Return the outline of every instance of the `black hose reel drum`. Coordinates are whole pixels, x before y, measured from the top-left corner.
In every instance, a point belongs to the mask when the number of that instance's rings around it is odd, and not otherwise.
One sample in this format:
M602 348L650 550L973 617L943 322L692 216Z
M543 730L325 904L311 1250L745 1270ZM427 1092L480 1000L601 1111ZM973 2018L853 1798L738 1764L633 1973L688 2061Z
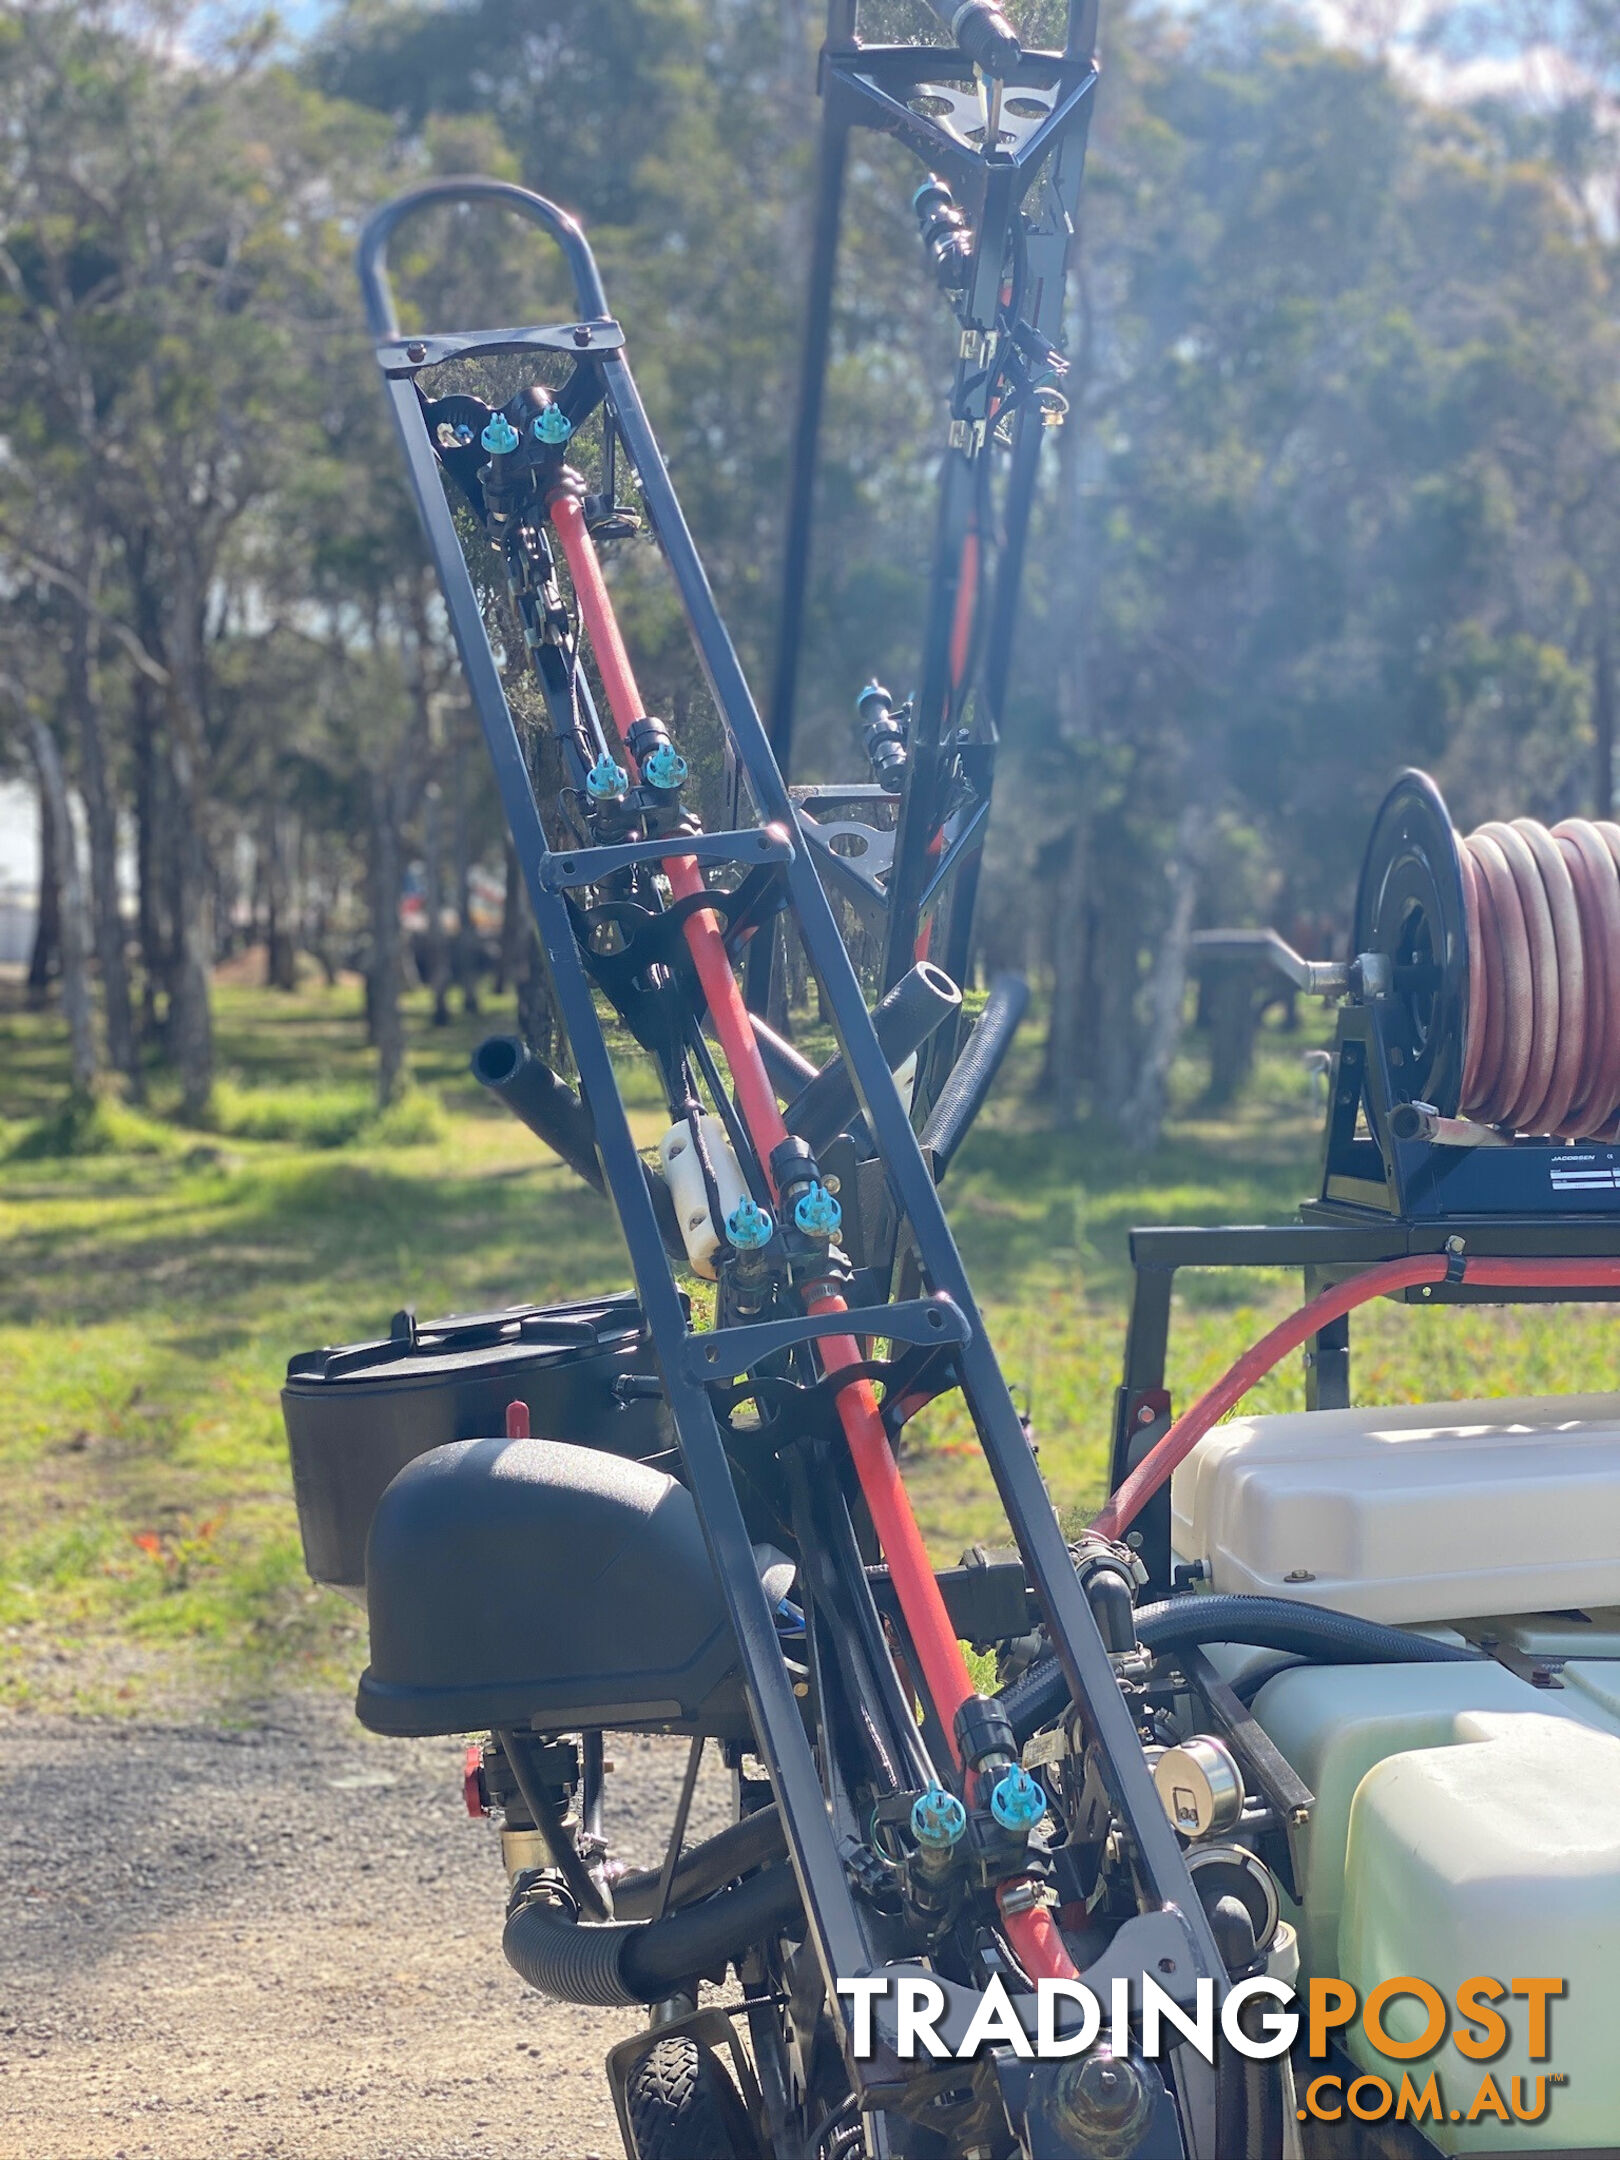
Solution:
M1355 901L1351 950L1360 972L1363 996L1385 992L1393 998L1401 1022L1389 1055L1398 1065L1404 1093L1449 1117L1459 1114L1469 1007L1469 927L1459 840L1438 787L1426 773L1411 769L1400 776L1380 806L1369 835ZM1368 967L1367 955L1383 966Z

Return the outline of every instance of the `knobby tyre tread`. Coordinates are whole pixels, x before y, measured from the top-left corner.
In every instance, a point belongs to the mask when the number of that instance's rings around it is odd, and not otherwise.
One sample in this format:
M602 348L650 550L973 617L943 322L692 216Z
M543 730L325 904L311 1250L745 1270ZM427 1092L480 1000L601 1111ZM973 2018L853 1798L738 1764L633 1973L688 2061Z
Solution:
M639 2160L762 2160L761 2150L734 2081L713 2052L692 2038L679 2036L658 2042L636 2063L627 2088L627 2108Z

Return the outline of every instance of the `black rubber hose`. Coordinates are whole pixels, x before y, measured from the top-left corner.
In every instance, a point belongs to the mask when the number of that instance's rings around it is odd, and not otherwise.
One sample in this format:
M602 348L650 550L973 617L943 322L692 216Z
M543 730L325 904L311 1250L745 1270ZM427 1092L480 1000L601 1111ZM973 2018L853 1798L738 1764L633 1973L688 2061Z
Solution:
M1017 974L1003 973L995 977L983 1010L933 1106L921 1136L922 1145L934 1154L936 1178L943 1174L988 1097L1030 1002L1029 984Z
M524 1896L508 1914L502 1946L509 1963L529 1985L552 1998L597 2007L625 2007L661 2001L695 1976L716 1972L753 1945L798 1921L802 1903L791 1867L781 1863L714 1897L656 1921L582 1926L563 1903L543 1893Z
M942 969L922 961L897 982L872 1011L872 1023L887 1064L894 1071L942 1025L961 1008L961 992ZM790 1103L782 1115L788 1130L818 1152L853 1120L859 1109L855 1087L841 1052L830 1060Z
M708 1896L736 1878L784 1856L786 1839L775 1802L750 1814L682 1854L672 1877L669 1904L672 1911ZM653 1918L657 1911L664 1871L660 1868L626 1873L613 1884L615 1916L628 1921Z
M520 1036L491 1036L477 1046L470 1063L474 1077L501 1101L597 1193L606 1194L605 1182L596 1151L594 1123L581 1097L550 1067L534 1056ZM643 1173L666 1250L684 1263L685 1249L671 1196L662 1178L643 1162Z
M1277 1598L1231 1594L1181 1596L1139 1609L1136 1615L1136 1635L1145 1648L1156 1652L1217 1642L1283 1650L1326 1664L1379 1664L1477 1661L1480 1653L1329 1609ZM1055 1656L1038 1662L1000 1693L999 1700L1021 1742L1062 1713L1069 1698L1067 1681Z
M753 1020L755 1038L768 1074L778 1093L787 1096L796 1095L816 1077L818 1069L796 1046L771 1028L756 1015Z

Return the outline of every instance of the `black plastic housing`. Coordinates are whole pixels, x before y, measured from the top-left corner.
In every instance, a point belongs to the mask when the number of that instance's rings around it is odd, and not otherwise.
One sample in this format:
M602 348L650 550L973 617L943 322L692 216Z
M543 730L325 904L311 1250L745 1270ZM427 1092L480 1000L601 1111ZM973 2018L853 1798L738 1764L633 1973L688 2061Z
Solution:
M525 1306L419 1324L403 1313L386 1340L304 1353L290 1360L282 1401L307 1570L314 1580L360 1598L364 1591L366 1538L377 1503L396 1472L418 1456L447 1442L504 1434L506 1405L517 1399L528 1405L530 1432L640 1459L676 1444L663 1403L655 1395L620 1403L613 1390L621 1376L655 1372L635 1296L620 1294L557 1307Z
M373 1732L416 1737L523 1724L539 1730L610 1728L698 1733L745 1740L751 1731L737 1674L734 1639L691 1496L676 1480L648 1465L552 1441L482 1439L436 1448L405 1467L384 1493L372 1524L366 1560L372 1661L358 1685L357 1715Z

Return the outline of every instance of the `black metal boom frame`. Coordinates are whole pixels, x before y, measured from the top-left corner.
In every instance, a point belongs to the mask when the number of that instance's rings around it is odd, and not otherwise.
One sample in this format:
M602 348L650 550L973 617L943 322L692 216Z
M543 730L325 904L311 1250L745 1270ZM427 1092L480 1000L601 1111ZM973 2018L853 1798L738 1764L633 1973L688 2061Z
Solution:
M733 1378L834 1333L894 1345L894 1358L862 1367L885 1385L932 1355L935 1384L961 1391L1132 1858L1141 1908L1113 1940L1110 1970L1176 1972L1178 1993L1202 1976L1223 1987L1221 1958L1144 1759L1138 1734L979 1313L926 1160L885 1058L823 879L830 856L812 837L813 813L791 798L673 490L584 234L564 212L526 189L487 179L444 179L417 188L376 213L360 241L361 285L394 425L498 785L630 1261L690 1488L735 1633L751 1718L781 1816L829 2009L844 2030L836 1982L887 1966L870 1911L853 1892L835 1789L824 1789L755 1560L722 1413ZM836 1322L808 1313L694 1334L670 1261L601 1021L573 894L584 884L688 848L711 870L740 865L756 922L772 904L786 909L818 984L872 1140L895 1219L908 1227L923 1296L894 1302L886 1294L887 1268ZM520 354L567 355L573 368L554 401L574 429L600 408L633 470L758 826L724 833L553 850L446 490L442 432L435 443L418 374L448 362ZM1072 55L1026 55L1022 75L1053 88L1048 117L1011 156L982 156L912 114L900 93L943 67L961 77L960 56L931 47L866 52L852 44L829 53L829 126L834 135L874 113L935 160L983 182L974 199L987 221L1012 219L1033 170L1050 150L1056 161L1037 320L1052 323L1079 151L1094 69ZM560 248L574 285L576 321L520 329L402 333L387 274L388 243L403 220L432 206L480 203L527 218ZM940 674L952 603L951 561L971 512L973 445L948 453L914 765L903 804L887 914L909 967L918 877L960 747L947 738L959 691ZM813 1564L831 1570L830 1609L844 1599L894 1728L907 1724L880 1626L866 1625L871 1591L841 1498L804 1497L826 1536ZM1025 412L1014 447L1013 497L1023 506L1004 547L984 668L992 712L1006 680L1018 560L1039 431ZM880 2050L847 2065L877 2152L890 2150L880 2118L916 2073ZM1045 2122L1049 2065L1014 2065L1027 2154L1073 2151ZM558 729L590 694L575 648L566 681L537 656L541 686ZM975 846L989 787L986 762L975 817L946 837L941 874ZM974 308L993 322L1000 253L976 275ZM823 1416L844 1375L803 1388L808 1416ZM940 1738L898 1733L911 1759ZM966 921L959 916L941 952L959 954ZM1190 2116L1183 2150L1202 2149Z
M1065 270L1074 232L1095 88L1097 0L1070 0L1062 54L1027 52L1005 78L995 144L986 143L987 113L971 108L973 72L961 55L935 46L865 47L856 38L858 0L829 0L813 234L769 721L777 764L790 775L813 538L815 490L850 135L859 128L892 135L951 189L972 230L972 250L954 297L959 336L904 784L893 834L869 827L865 849L853 859L820 830L828 819L844 839L883 789L832 787L795 790L824 877L882 944L884 988L913 965L923 920L933 918L928 953L958 982L966 978L975 898L1014 650L1018 600L1044 424L1038 403L1025 396L999 424L1012 456L999 504L988 513L998 356L1012 349L1030 367L1061 341ZM765 1011L774 941L760 939L749 972L749 1003ZM955 1045L949 1029L937 1038L921 1082L925 1102L948 1070ZM1004 264L1016 252L1020 269L1010 292L1003 288ZM962 592L970 575L989 596Z

